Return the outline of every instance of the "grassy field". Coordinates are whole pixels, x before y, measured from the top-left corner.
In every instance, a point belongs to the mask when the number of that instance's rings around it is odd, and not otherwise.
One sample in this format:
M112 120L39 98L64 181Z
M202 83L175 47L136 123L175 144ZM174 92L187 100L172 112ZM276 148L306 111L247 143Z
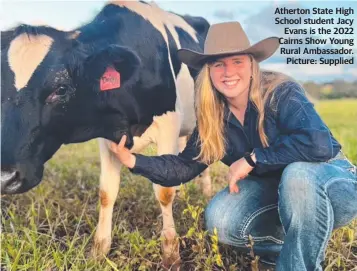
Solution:
M113 222L113 239L112 248L107 258L101 261L94 261L89 256L98 217L99 206L98 199L98 187L99 165L97 142L93 141L83 144L65 146L47 163L44 180L37 188L25 194L11 197L6 196L1 199L2 206L1 219L2 226L1 239L1 262L2 270L160 270L160 238L161 220L159 206L152 192L151 183L142 177L131 175L127 169L123 170L119 195L114 209ZM217 250L217 240L207 235L202 228L202 213L207 202L194 182L190 182L185 188L181 196L176 198L174 205L174 215L178 232L180 236L180 247L184 270L257 270L254 259L246 255L240 255L228 247L219 246ZM357 165L357 100L319 101L317 108L337 139L342 143L344 151L353 163ZM329 244L324 270L357 270L357 220L348 226L335 231ZM213 167L212 172L214 192L220 191L226 184L225 175L227 168L218 162ZM153 152L150 148L145 152Z

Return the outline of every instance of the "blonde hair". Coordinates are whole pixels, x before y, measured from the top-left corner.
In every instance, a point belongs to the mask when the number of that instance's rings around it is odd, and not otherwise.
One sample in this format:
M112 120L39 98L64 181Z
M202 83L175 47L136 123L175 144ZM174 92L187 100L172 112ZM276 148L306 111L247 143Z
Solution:
M195 108L197 120L198 136L197 144L200 146L200 154L194 159L198 159L204 163L209 164L222 159L225 155L226 142L224 132L224 112L227 105L225 97L215 89L211 81L209 70L209 64L205 64L200 71L196 79L195 86L195 91L196 95L195 102ZM264 147L269 146L267 137L264 130L265 107L270 106L274 111L273 92L277 86L284 82L293 80L291 78L281 73L268 71L261 71L258 63L249 55L251 62L252 77L250 84L249 98L253 103L258 113L258 119L257 124L259 136Z

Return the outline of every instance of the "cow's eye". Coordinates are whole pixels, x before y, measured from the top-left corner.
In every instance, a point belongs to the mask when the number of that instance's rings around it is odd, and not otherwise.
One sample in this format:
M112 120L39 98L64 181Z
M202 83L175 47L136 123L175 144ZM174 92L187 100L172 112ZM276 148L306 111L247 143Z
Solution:
M61 96L66 95L68 88L67 86L60 86L56 91L56 95L57 95Z
M69 91L69 87L65 85L61 85L52 93L47 97L46 102L46 103L61 102L65 102L69 99L67 99Z

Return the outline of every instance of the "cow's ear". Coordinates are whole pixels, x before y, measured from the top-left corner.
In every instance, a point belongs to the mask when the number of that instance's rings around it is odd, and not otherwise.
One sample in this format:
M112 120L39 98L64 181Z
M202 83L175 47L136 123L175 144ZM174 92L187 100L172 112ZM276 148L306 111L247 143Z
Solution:
M138 74L141 64L140 60L136 53L126 47L114 45L111 45L106 48L87 57L83 66L83 73L86 80L92 84L94 89L104 90L108 90L122 87L122 86L131 84L137 81Z

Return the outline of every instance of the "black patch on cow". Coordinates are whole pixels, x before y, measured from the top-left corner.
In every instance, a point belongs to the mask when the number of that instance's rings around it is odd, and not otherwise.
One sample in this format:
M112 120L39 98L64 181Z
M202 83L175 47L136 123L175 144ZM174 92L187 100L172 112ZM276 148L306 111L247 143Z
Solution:
M179 35L179 38L182 48L189 49L200 52L202 51L202 48L200 48L199 44L196 43L188 33L181 28L177 27L175 27L175 29ZM188 66L190 74L193 78L196 78L198 71L189 67Z
M196 16L185 15L183 16L176 14L179 16L180 16L189 24L196 30L198 39L203 49L203 43L204 41L210 26L210 25L207 20L202 17Z
M182 48L185 48L200 52L203 52L203 49L206 36L210 25L207 20L201 17L187 15L181 16L183 15L176 14L176 15L181 17L190 25L195 29L198 42L198 45L192 38L188 33L181 28L177 27L175 27L176 31L178 32L181 45ZM190 74L194 79L198 75L198 71L189 67L188 66Z
M14 30L10 30L6 31L1 31L1 50L4 51L9 45L11 41L14 37Z
M167 45L161 33L150 23L141 16L133 12L125 7L109 4L100 12L92 22L96 26L86 26L78 30L93 31L96 33L80 34L79 40L85 40L86 35L96 37L95 44L100 40L106 38L98 38L98 35L106 35L104 30L112 25L120 25L119 29L108 33L115 38L117 44L129 47L137 54L145 68L139 71L139 81L131 91L140 107L140 121L147 125L151 124L153 116L162 114L168 111L172 111L175 109L176 95L174 80L169 68L168 50ZM120 23L116 24L117 20ZM114 34L118 31L117 35Z
M13 72L9 67L8 62L8 58L7 49L6 51L5 49L1 51L1 77L2 75L1 84L1 101L2 103L6 101L9 102L15 98L17 93L16 89L14 85L15 81L15 76ZM3 79L6 78L6 80Z

